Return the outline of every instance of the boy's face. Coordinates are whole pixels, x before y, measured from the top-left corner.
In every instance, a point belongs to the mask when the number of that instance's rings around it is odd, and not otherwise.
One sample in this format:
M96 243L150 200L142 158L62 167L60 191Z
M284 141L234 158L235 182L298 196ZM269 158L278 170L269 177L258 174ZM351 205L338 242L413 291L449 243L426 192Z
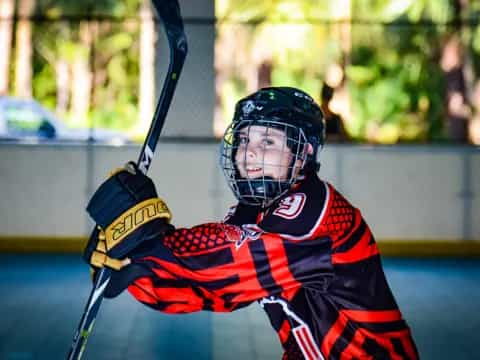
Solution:
M288 180L289 171L288 170L294 156L291 151L287 146L287 138L285 132L275 128L253 125L239 130L239 145L235 157L235 161L240 174L244 178L251 179L265 177L270 177L276 180ZM302 165L301 160L296 160L294 165L296 174L300 169Z

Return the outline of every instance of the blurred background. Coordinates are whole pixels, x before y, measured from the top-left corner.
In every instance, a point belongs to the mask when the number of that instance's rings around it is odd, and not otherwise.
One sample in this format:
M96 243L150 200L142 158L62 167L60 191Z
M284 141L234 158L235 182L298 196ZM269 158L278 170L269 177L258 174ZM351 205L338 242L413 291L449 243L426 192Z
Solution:
M232 114L233 104L241 97L263 86L288 84L302 88L344 120L344 138L361 143L480 143L480 27L479 22L480 2L463 0L341 0L337 1L287 0L254 1L222 0L196 2L185 0L182 9L192 46L182 90L197 80L190 96L177 96L190 115L176 117L185 126L171 135L192 137L221 135ZM166 49L157 35L158 25L148 1L136 0L116 1L2 0L0 8L0 95L35 100L58 117L62 123L74 128L106 128L120 131L140 142L148 128L159 87ZM2 105L2 131L37 126L38 120L27 107L12 114L19 105ZM191 117L206 124L204 131L188 130ZM215 116L193 116L201 108L208 108Z
M238 99L263 86L296 86L306 91L319 102L327 119L327 143L320 156L320 176L338 188L366 217L384 255L386 274L425 359L478 359L480 290L480 82L480 0L179 0L190 49L149 175L172 210L176 226L188 226L222 218L234 199L223 180L218 164L218 145ZM170 58L163 30L148 0L0 0L0 271L5 275L0 281L0 313L6 324L0 328L0 359L53 359L65 356L89 291L88 270L79 257L93 225L84 211L88 198L112 169L137 158L150 123ZM149 312L126 296L107 305L87 359L153 359L168 355L173 359L241 359L277 359L282 353L264 315L257 308L231 315L203 314L174 317ZM112 350L111 342L125 344Z

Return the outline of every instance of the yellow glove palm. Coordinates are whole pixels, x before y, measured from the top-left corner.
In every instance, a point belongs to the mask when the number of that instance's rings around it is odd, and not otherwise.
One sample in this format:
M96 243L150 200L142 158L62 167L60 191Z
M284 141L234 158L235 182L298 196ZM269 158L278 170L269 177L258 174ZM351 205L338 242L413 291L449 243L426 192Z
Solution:
M98 238L98 243L96 249L92 253L90 260L91 267L90 268L90 274L93 281L97 269L102 268L105 266L114 270L121 270L122 268L130 263L130 259L126 258L122 260L109 257L106 253L107 252L106 239L105 232L98 226L99 231Z

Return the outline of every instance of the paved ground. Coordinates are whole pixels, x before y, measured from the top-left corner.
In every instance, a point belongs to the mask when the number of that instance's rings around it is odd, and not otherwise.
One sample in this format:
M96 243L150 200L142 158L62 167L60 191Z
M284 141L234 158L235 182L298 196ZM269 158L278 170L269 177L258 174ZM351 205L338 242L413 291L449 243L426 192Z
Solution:
M256 304L233 314L221 314L201 313L174 316L157 313L137 303L126 293L115 299L104 302L88 344L84 359L104 360L137 359L147 360L154 359L212 359L217 360L281 359L280 346L263 313ZM16 360L45 359L64 359L66 355L90 289L88 270L77 255L0 255L0 359ZM385 259L385 267L387 276L405 317L410 324L422 358L438 360L448 359L465 360L480 359L478 344L480 340L480 260L435 260Z

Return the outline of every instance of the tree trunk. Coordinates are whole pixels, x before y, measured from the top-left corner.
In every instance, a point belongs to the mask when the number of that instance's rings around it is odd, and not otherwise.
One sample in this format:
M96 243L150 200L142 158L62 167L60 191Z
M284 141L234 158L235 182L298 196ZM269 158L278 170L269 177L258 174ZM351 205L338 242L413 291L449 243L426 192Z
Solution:
M227 97L222 96L225 92L227 83L232 78L236 78L243 81L246 88L246 92L251 92L257 90L258 78L258 72L256 66L249 60L250 48L246 44L251 45L251 33L247 26L239 24L221 24L217 29L215 45L215 97L214 123L213 130L216 137L221 137L230 121L233 114L233 104L228 104Z
M466 85L464 73L464 48L461 39L461 18L463 3L459 0L454 0L454 23L457 24L448 38L442 50L441 62L440 65L445 74L446 84L445 100L447 112L446 117L446 127L449 139L455 142L467 142L468 138L468 122L470 114L468 100L466 94Z
M273 66L272 62L270 59L266 59L259 65L258 69L257 80L258 88L262 88L271 86L272 84L272 79L271 81Z
M7 95L9 88L9 80L10 58L12 43L13 16L15 0L1 0L0 3L0 74L0 95Z
M56 89L56 112L59 116L63 116L68 110L69 96L70 76L69 67L68 61L62 58L58 58L55 63Z
M92 38L90 29L90 25L88 21L81 21L79 28L80 45L72 65L71 112L73 121L77 125L84 126L88 125L87 120L90 104L92 81L93 76L90 67L90 55L92 43Z
M18 96L28 98L32 97L32 56L33 52L32 45L32 25L29 17L32 15L35 8L35 0L19 0L18 7L18 13L20 18L17 24L16 35L16 55L15 78L15 91Z
M140 17L141 21L140 28L140 63L139 86L139 118L136 128L139 134L145 134L149 128L154 109L155 79L154 71L155 61L155 29L152 10L151 11L150 1L144 0L141 5L140 12Z
M335 90L330 104L332 112L338 113L346 124L352 119L352 115L350 93L347 87L345 73L345 68L349 65L352 48L352 0L340 0L334 8L333 17L338 23L333 26L333 32L338 39L341 46L341 58L339 62L330 65L326 70L324 82L329 86Z

